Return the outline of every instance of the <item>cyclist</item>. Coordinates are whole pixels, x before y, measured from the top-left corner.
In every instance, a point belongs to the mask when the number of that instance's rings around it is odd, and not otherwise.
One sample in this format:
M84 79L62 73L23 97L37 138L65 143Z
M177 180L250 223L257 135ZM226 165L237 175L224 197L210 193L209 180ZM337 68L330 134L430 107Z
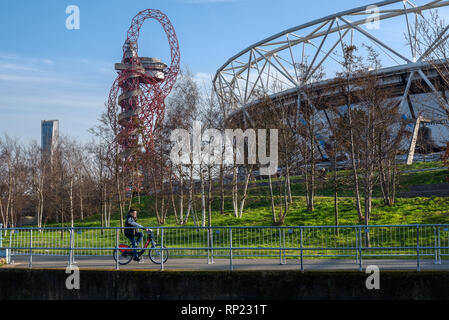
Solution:
M137 244L141 241L143 236L142 232L138 232L138 229L143 229L148 232L150 231L151 233L151 229L148 229L137 223L137 212L135 209L131 208L129 211L125 221L125 235L130 241L133 249L133 260L136 261L140 261L140 257L139 257L135 248L137 248Z

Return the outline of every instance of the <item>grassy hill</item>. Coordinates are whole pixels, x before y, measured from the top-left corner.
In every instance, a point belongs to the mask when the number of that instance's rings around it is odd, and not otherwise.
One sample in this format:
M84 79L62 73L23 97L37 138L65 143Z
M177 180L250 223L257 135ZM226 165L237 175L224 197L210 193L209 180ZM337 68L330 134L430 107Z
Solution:
M449 223L449 198L440 198L436 197L404 199L406 198L397 198L394 206L386 206L381 198L380 190L376 188L371 224L383 225L406 224L442 224ZM290 208L285 224L287 226L313 226L334 225L334 204L332 182L332 176L325 178L317 183L315 212L306 211L305 189L303 183L297 182L292 184L293 203ZM215 194L212 206L212 226L271 226L271 204L268 186L259 181L250 189L243 216L240 220L233 216L231 196L225 198L225 214L220 214L219 194ZM340 183L339 198L339 225L355 225L359 223L357 216L350 179L350 171L340 171L339 176ZM430 171L401 173L399 192L407 191L413 185L446 183L445 178L448 174L447 170L434 170ZM154 199L147 196L142 196L139 203L137 198L133 199L132 206L139 210L139 223L148 226L158 226L154 208ZM401 170L408 171L444 167L442 162L432 163L419 163L409 167L402 166ZM76 221L76 226L101 226L99 213L82 221ZM201 208L200 196L195 196L196 219L200 223L201 213L197 210ZM116 211L112 218L111 226L120 226L119 215ZM166 226L176 226L175 219L170 210ZM187 225L194 226L194 215L192 215ZM299 181L302 177L294 177L292 181ZM60 226L55 224L47 224L47 226Z

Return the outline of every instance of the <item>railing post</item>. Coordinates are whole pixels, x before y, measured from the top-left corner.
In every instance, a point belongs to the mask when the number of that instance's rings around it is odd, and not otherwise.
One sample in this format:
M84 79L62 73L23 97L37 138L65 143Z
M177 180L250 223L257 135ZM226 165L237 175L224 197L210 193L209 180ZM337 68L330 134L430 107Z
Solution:
M283 265L282 256L282 234L280 226L278 229L279 233L279 251L280 265Z
M8 263L7 251L6 249L2 249L3 245L3 224L0 223L0 253L4 254L2 253L4 252L6 260L7 260L6 262Z
M286 261L285 244L285 228L279 228L280 240L280 265L286 265Z
M213 232L211 228L208 228L208 264L214 264L213 253Z
M435 246L434 250L435 262L434 262L436 266L438 263L438 242L437 233L437 229L438 228L434 227L434 246Z
M71 268L73 264L74 261L73 256L73 242L74 232L73 227L70 227L70 231L69 246L69 267Z
M300 258L301 268L301 272L304 272L303 255L303 227L300 227Z
M116 261L115 270L119 270L119 254L120 256L119 247L119 239L120 229L118 228L116 229L115 242L115 255Z
M417 271L419 272L421 271L420 262L420 237L419 235L420 227L421 226L417 225L417 234L416 238L417 244L416 242L417 258Z
M358 235L358 231L357 229L353 229L355 230L355 243L356 251L355 249L356 253L355 255L356 257L356 261L355 261L357 265L359 262L359 246Z
M207 252L207 263L209 266L210 262L210 228L208 228L207 231L207 249L208 247Z
M159 229L161 230L161 255L160 253L161 259L161 271L164 271L164 249L163 251L164 247L164 228Z
M29 262L29 268L32 268L32 247L33 235L33 231L34 230L30 229L30 245L29 250L30 248L29 255L30 253Z
M230 227L229 230L230 247L230 271L233 271L233 252L232 247L233 249L232 244L232 227Z
M283 232L283 262L285 266L287 264L286 251L286 246L285 242L286 240L285 238L286 230L284 227Z
M442 265L441 264L441 227L438 227L438 264Z
M3 224L0 223L0 253L1 253L0 257L2 257L4 253L5 256L4 257L6 260L7 265L9 263L8 250L9 249L2 249L3 247Z
M9 230L9 246L8 244L9 248L8 253L7 252L8 257L7 259L8 263L10 263L14 264L14 261L11 261L12 247L12 236L13 230Z
M359 243L358 242L359 250L359 271L362 272L363 270L363 250L362 245L363 247L362 233L361 231L362 227L360 226L358 227Z

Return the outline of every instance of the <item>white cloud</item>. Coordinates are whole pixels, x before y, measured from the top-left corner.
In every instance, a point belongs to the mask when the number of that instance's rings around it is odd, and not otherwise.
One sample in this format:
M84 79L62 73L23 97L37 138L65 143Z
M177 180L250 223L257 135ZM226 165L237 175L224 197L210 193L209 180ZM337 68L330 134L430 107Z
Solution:
M14 74L0 73L0 81L13 82L29 83L48 84L62 85L81 86L88 86L89 84L80 80L76 80L70 79L67 75L61 74L48 74L40 76L36 76L24 74Z
M46 66L50 66L54 64L54 61L49 59L25 58L20 57L9 54L0 53L0 71L12 71L17 72L13 75L3 74L0 75L0 79L6 81L42 81L46 82L45 76L43 77L41 73L39 78L30 77L29 74L30 72L34 73L38 72L42 73L44 70Z
M0 74L0 81L7 81L26 82L42 82L43 80L43 79L38 77L24 76L16 75L4 74Z
M21 71L36 72L41 71L37 68L19 64L7 63L0 63L0 70L10 70Z
M31 95L27 96L13 96L4 98L2 104L6 105L16 106L18 105L23 106L20 110L32 110L30 109L38 110L39 107L51 109L67 108L67 111L75 111L81 109L100 109L104 108L104 100L102 96L98 95L72 94L70 96L67 92L50 95L42 96ZM84 112L80 112L81 117L85 116Z
M200 73L196 73L193 78L196 83L200 89L204 89L203 88L207 90L211 88L212 86L213 75L209 73L199 72Z
M185 3L196 4L208 4L221 3L225 3L236 2L239 0L184 0Z
M12 54L0 52L0 59L5 60L13 60L17 59L17 56Z
M43 62L42 63L46 64L47 65L52 65L55 63L51 60L49 59L45 59L41 61Z

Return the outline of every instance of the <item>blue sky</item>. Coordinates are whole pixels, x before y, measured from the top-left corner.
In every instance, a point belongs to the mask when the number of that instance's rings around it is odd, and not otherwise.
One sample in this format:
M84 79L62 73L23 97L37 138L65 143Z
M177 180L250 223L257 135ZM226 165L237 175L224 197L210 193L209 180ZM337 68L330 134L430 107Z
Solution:
M288 28L340 11L369 4L375 1L359 0L319 0L315 1L291 0L264 1L260 0L129 0L125 1L103 0L16 0L12 1L0 0L0 136L5 132L26 141L40 139L40 120L59 119L61 132L88 142L89 138L87 130L95 125L107 99L110 87L115 78L114 64L121 59L121 49L131 20L139 10L150 8L161 9L172 21L179 39L182 68L188 68L200 82L209 79L226 60L249 45ZM169 53L166 39L161 27L154 21L143 26L139 46L139 55L160 57L167 62ZM81 16L81 30L67 30L65 26L66 15L65 10L68 5L78 5Z

